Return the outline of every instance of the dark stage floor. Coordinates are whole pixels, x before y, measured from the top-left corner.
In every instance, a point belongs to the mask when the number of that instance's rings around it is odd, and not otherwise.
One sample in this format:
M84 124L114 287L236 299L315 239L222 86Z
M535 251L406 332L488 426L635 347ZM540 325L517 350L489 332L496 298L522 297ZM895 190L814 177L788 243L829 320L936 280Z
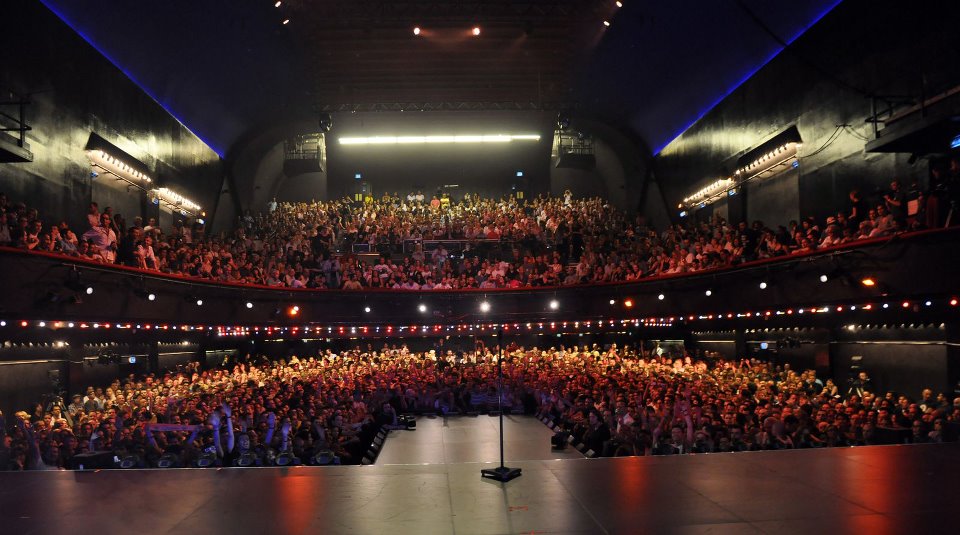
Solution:
M499 534L586 533L880 533L958 533L956 511L960 503L960 444L874 447L649 458L537 460L506 463L523 469L523 476L505 485L480 479L482 463L432 464L381 464L373 466L316 468L0 473L0 534L151 533L192 534L219 533ZM482 417L459 424L491 425ZM419 430L404 437L411 440Z

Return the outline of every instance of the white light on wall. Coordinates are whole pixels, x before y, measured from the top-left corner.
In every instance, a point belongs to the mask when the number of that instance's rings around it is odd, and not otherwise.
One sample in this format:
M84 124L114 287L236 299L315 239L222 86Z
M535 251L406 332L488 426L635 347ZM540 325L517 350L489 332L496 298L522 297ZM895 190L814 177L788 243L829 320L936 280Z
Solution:
M422 136L383 136L361 137L342 137L338 140L341 145L387 145L410 144L440 144L463 143L509 143L515 141L539 141L541 137L539 134L489 134L481 135L444 135Z
M734 186L734 181L731 177L717 180L684 198L680 206L687 205L692 205L704 202L712 202L720 197L720 194Z
M131 185L145 190L152 182L152 178L116 157L102 150L88 150L87 153L88 158L93 166L100 169L104 172L115 176Z
M735 175L746 175L752 178L758 176L765 177L772 176L780 171L777 168L783 164L797 159L799 149L802 144L795 142L789 142L777 147L766 153L760 156L752 162L741 168L736 171Z
M189 212L193 215L202 214L200 205L167 188L163 187L151 191L151 196L158 201L162 202L172 209L180 210L182 212Z

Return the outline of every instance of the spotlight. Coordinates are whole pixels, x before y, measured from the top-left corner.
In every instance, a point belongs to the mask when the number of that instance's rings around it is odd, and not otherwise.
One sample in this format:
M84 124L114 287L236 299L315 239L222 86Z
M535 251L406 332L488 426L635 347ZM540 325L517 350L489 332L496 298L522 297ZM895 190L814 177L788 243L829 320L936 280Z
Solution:
M248 301L245 305L247 309L252 309L254 305L253 304L253 303Z
M423 313L427 312L427 306L424 304L419 304L418 307L419 312Z
M7 323L5 320L0 320L0 327L6 327Z
M615 305L616 301L615 299L610 299L609 302L610 305Z
M708 289L705 292L705 296L710 297L712 294L712 290Z
M491 307L488 301L484 301L480 303L480 308L481 312L485 312L483 313L489 312Z
M623 7L623 3L619 0L617 0L615 3L615 4L618 8L622 8Z
M479 25L472 28L472 34L475 36L479 36L481 32Z
M902 303L902 307L904 308L908 308L910 305L909 301L905 301Z
M157 296L153 293L149 293L146 298L150 301L155 301L156 297Z
M929 306L928 307L932 305L932 302L930 300L926 300L928 301L925 301L925 306Z
M294 305L294 306L289 307L287 310L287 315L290 317L295 317L299 314L300 310L299 306Z
M957 306L958 302L959 301L955 298L952 298L949 303L950 303L951 306Z
M826 283L829 279L828 275L824 274L823 273L820 277L820 281L823 283Z
M371 312L371 308L368 306L364 307L364 313L369 313Z
M765 281L761 281L759 285L760 289L766 289L768 286L767 282Z
M285 25L289 24L290 20L291 19L286 19L281 23L284 25Z
M132 356L128 357L128 363L131 364L136 364L137 360L137 357L135 356Z
M278 0L275 4L275 7L279 8L281 6L282 2L283 1Z
M863 286L871 287L876 285L876 281L873 279L869 277L862 279L861 282Z
M94 292L94 288L91 286L87 286L85 290L85 293L88 295L92 295Z
M605 20L604 19L603 24L605 27L609 27L610 26L610 22Z
M549 304L550 309L555 310L557 310L559 307L559 302L556 300L551 300Z
M658 296L659 301L660 300L664 300L665 299L665 295L662 293L661 292Z
M199 298L197 300L196 298L195 304L198 306L202 306L203 304L203 300Z
M632 308L634 304L632 300L632 299L627 298L629 299L624 300L624 306L627 308ZM611 304L613 304L613 302L611 299Z
M419 27L414 27L413 32L413 33L415 36L419 36L421 33L421 28Z

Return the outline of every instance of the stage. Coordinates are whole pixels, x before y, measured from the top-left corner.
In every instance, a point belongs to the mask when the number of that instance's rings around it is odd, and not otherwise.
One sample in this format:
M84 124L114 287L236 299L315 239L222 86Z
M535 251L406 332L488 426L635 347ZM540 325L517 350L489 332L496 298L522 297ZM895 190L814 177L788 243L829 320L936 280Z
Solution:
M416 431L392 431L376 461L376 465L391 464L450 464L499 460L499 417L481 416L458 416L430 418L424 417L418 418ZM504 415L504 442L505 458L513 461L568 459L584 459L583 455L570 446L563 450L551 450L550 438L554 434L548 427L535 418L513 415Z
M505 485L481 479L480 470L494 463L465 462L489 452L486 435L495 419L484 416L432 420L420 419L417 431L392 433L376 466L179 470L0 473L0 532L14 534L91 532L99 534L156 533L184 534L205 533L513 534L576 533L957 533L954 512L960 505L960 444L897 446L639 458L554 460L530 449L527 456L542 460L507 460L507 466L523 468L523 476ZM484 436L473 454L453 443L482 431ZM440 449L414 456L403 451L441 438ZM390 460L418 460L421 464L386 464Z

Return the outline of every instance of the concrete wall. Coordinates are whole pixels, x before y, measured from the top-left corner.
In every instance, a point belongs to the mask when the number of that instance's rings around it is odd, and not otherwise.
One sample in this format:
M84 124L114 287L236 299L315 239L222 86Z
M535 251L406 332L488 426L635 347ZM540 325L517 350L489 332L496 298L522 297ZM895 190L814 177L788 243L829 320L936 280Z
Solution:
M960 46L960 35L943 19L929 16L937 10L906 9L901 2L852 0L843 3L664 149L655 161L655 170L673 209L682 198L719 177L732 176L738 157L795 124L803 140L797 171L776 177L756 187L766 192L748 200L747 217L760 217L769 225L784 224L797 214L822 219L844 206L849 189L859 188L869 200L880 199L876 188L886 188L894 177L905 185L926 179L928 166L923 157L911 164L909 154L865 154L864 141L872 136L872 127L865 122L871 111L870 94L929 95L960 82L960 70L955 59Z
M85 216L88 202L97 201L102 209L109 205L129 220L145 211L144 197L103 174L95 180L91 178L91 166L83 150L92 132L96 133L148 166L156 183L178 191L211 212L221 177L219 157L143 91L39 2L24 0L10 0L3 7L5 29L0 34L0 50L4 50L3 66L0 70L0 92L5 100L9 91L28 96L31 102L27 109L27 121L31 127L27 141L35 159L29 163L0 163L0 189L10 198L38 208L46 220L65 219L82 231L86 230Z

